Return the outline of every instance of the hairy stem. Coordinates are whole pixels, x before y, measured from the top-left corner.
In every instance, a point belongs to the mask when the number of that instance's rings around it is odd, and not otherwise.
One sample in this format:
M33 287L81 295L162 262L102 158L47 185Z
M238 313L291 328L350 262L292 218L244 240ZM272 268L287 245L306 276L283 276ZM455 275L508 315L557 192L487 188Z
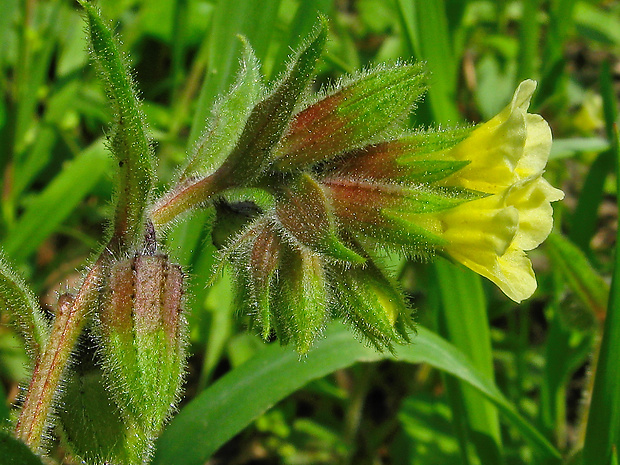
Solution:
M149 218L157 230L161 227L172 221L179 215L205 203L214 195L229 186L217 181L223 178L217 172L212 175L199 180L187 183L172 191L158 202L150 212Z
M104 261L101 257L87 275L78 294L74 297L67 294L60 297L58 307L58 312L47 344L44 351L37 361L27 393L23 408L16 426L16 436L28 445L33 451L37 452L41 451L45 431L48 424L54 400L69 360L70 355L87 320L87 313L92 307L93 301L97 296L104 267Z

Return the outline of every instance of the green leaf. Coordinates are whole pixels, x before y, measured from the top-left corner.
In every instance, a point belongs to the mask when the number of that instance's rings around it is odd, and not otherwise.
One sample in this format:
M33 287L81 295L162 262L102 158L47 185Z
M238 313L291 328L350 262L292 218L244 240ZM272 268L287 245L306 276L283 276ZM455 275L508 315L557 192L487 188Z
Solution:
M66 164L61 171L45 188L36 198L29 202L23 214L4 239L2 245L6 254L13 259L20 260L30 255L49 235L53 233L97 183L102 176L109 170L109 158L106 154L101 143L96 143L85 151L74 160Z
M591 164L583 184L572 219L570 238L587 254L590 250L590 242L596 231L598 224L598 216L599 206L603 199L604 186L609 174L613 172L615 154L612 146L610 149L599 154L595 161ZM612 142L614 137L613 128L617 120L617 112L615 93L612 82L610 66L608 62L604 62L601 67L600 80L601 91L604 103L603 107L608 141Z
M128 65L119 45L111 30L105 23L98 9L85 0L79 0L85 11L92 56L99 70L115 114L115 122L109 140L109 148L118 161L119 171L119 184L114 223L114 239L122 249L128 249L142 238L146 205L149 200L153 183L153 151L147 133L147 128Z
M361 361L369 362L391 358L359 343L344 328L337 326L329 332L326 338L318 343L303 361L299 361L297 353L272 345L268 346L252 359L226 375L183 408L160 437L153 461L154 465L201 465L225 443L249 424L252 420L288 395L301 388L310 381ZM491 381L476 370L464 355L448 343L424 328L419 328L413 344L397 348L396 353L397 360L412 363L428 363L469 383L495 404L508 421L528 439L535 450L542 456L559 462L560 453L531 425L525 421Z
M443 124L450 122L454 123L461 118L455 104L456 100L455 95L457 75L457 63L453 55L453 48L448 26L444 0L429 1L423 0L408 1L404 0L397 0L396 4L405 36L405 43L417 60L423 60L427 62L427 66L433 77L433 84L429 90L430 105L436 122Z
M9 318L13 320L19 332L24 339L29 353L33 359L36 359L41 353L46 343L49 332L46 322L32 292L24 282L11 268L2 255L0 255L0 311L9 313Z
M196 144L204 130L204 124L209 118L212 107L218 96L226 91L234 81L236 67L241 45L237 38L238 34L244 36L252 45L260 61L265 59L269 47L276 27L277 13L281 0L265 0L258 2L254 0L219 0L213 13L212 22L209 33L203 44L206 56L206 63L207 71L197 104L188 141L189 149ZM312 20L316 19L315 15Z
M547 240L547 247L556 269L562 273L571 287L592 312L599 317L602 318L606 311L609 292L609 286L601 276L593 269L587 258L580 249L569 240L558 234L551 234Z
M3 465L44 465L40 458L35 455L24 443L13 437L8 433L0 430L0 460Z
M578 138L554 139L552 144L551 151L549 158L551 160L572 157L580 153L587 152L592 152L596 153L608 150L610 146L608 141L600 137L590 137L586 138Z
M329 16L328 13L334 8L333 0L314 0L300 2L293 18L287 29L285 39L280 42L278 50L275 57L273 66L270 73L266 73L269 77L274 77L286 70L286 61L291 51L299 48L304 38L310 35L316 22L316 18L322 16Z

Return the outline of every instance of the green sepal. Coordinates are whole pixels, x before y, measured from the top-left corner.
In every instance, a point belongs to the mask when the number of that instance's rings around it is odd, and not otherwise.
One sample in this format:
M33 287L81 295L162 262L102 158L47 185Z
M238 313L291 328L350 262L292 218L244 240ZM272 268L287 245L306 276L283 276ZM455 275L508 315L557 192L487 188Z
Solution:
M309 351L314 341L324 328L328 315L327 311L328 303L324 269L321 256L307 249L283 247L280 262L277 281L272 286L270 305L274 319L274 325L278 339L283 344L293 344L297 352L304 354Z
M332 163L328 163L323 170L329 178L345 178L353 180L369 180L406 185L427 185L447 177L470 163L469 161L450 160L446 158L442 152L427 152L427 148L421 140L411 140L404 138L374 144L344 154ZM403 158L407 158L408 162L402 162ZM412 153L416 157L409 158Z
M23 280L15 272L0 253L0 311L8 313L10 319L25 342L26 348L31 359L33 362L41 354L49 336L49 327L45 320L42 312L36 301L33 293Z
M280 170L290 170L303 168L316 163L329 160L340 154L377 142L378 136L384 135L385 131L404 118L425 90L425 74L422 64L401 64L393 67L380 67L355 77L351 81L342 83L330 94L296 114L289 129L276 150L276 158L275 167Z
M252 48L245 38L240 36L243 45L241 67L235 83L228 94L213 106L209 123L201 139L195 144L188 163L179 178L180 183L191 177L199 177L219 167L233 149L238 141L253 109L263 95L264 91L259 63Z
M264 218L253 224L235 238L221 256L223 260L229 259L233 264L234 278L234 291L236 307L240 313L249 316L254 327L258 327L261 336L266 340L270 338L273 327L273 318L270 305L270 293L280 260L282 243L271 218Z
M85 0L78 0L86 12L86 21L88 28L91 55L99 70L106 89L106 93L114 110L114 123L109 139L109 149L118 161L119 171L119 183L117 191L116 210L113 225L113 244L124 251L131 249L143 235L144 216L154 182L153 151L147 133L147 129L133 80L118 43L110 29L105 23L97 8Z
M295 57L290 64L284 76L275 87L273 91L255 106L252 110L236 145L216 175L221 184L227 187L240 186L247 186L260 176L272 158L272 149L279 140L288 125L296 105L301 95L306 89L311 80L316 63L322 52L326 41L327 33L326 20L321 16L319 25L313 36Z
M303 173L276 187L276 212L278 219L288 233L304 245L315 251L329 256L335 259L355 263L363 263L365 259L343 244L337 236L334 218L329 206L329 202L321 186L308 174Z
M418 188L403 188L401 192L401 201L396 205L391 205L382 209L382 212L413 214L426 214L438 212L456 207L467 202L483 198L490 194L473 191L457 187L420 187Z
M379 350L393 350L393 344L400 344L409 342L408 330L415 326L411 317L412 311L405 302L402 291L398 287L396 281L385 275L369 257L363 267L354 267L346 268L340 265L331 265L330 272L333 278L331 282L333 289L334 303L337 313L363 337Z
M113 263L111 267L108 289L100 311L100 333L102 366L110 392L127 425L133 425L133 433L144 454L148 454L150 445L160 431L177 400L184 369L186 336L186 323L182 313L183 289L183 274L179 267L171 263L164 254L140 255Z
M445 153L464 140L474 131L475 127L469 126L441 129L430 129L423 131L417 131L399 138L400 141L412 148L401 155L398 159L399 163L406 164L412 161L417 161L421 158L428 159L438 159Z

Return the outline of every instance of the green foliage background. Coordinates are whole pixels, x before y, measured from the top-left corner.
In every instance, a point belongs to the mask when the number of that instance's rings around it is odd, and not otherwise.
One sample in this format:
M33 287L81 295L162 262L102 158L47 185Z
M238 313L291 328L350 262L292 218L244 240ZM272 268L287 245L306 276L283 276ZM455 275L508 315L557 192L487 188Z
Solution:
M142 97L154 141L160 181L165 184L203 129L212 104L233 82L242 49L237 34L246 36L258 55L265 75L273 79L283 69L286 58L310 31L319 12L330 18L328 50L319 64L318 87L373 63L424 59L432 73L430 92L410 122L416 126L435 126L488 120L507 103L520 80L532 77L540 82L532 110L549 120L555 138L546 178L566 192L565 201L555 205L556 235L531 255L540 285L535 296L520 306L510 302L490 284L446 262L420 265L393 259L391 265L411 298L421 329L418 340L392 357L379 356L336 327L300 362L291 350L263 344L257 336L244 332L243 321L232 307L228 275L207 288L213 265L210 225L213 211L207 210L178 223L167 237L169 252L191 275L190 307L191 353L185 402L158 445L154 463L199 464L215 453L210 463L265 464L486 464L559 463L581 463L581 448L587 443L583 463L606 463L608 450L618 442L618 419L598 420L618 402L620 386L612 379L597 380L599 393L589 408L593 369L605 319L617 226L614 171L620 41L620 3L567 0L482 1L478 0L100 0L98 4L122 38ZM4 0L0 5L0 248L32 285L45 306L52 308L58 292L72 287L100 241L112 206L114 165L103 144L111 114L101 84L88 61L83 22L77 3L66 0ZM7 422L18 388L28 377L26 355L10 325L0 325L0 364L1 388L0 419ZM603 343L598 373L612 372L619 351ZM587 411L592 423L586 436Z

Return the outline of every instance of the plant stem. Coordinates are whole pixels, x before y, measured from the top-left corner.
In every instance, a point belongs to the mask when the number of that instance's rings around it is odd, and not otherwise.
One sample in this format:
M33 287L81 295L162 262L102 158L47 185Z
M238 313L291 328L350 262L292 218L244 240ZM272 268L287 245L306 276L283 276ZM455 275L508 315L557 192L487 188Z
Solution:
M102 256L87 275L79 292L76 297L66 294L59 297L58 312L48 342L42 355L38 358L27 393L21 413L16 426L16 437L22 440L35 452L39 452L42 448L43 436L48 425L54 399L57 392L69 360L70 355L87 320L87 314L92 308L92 304L98 293L102 274L104 261Z
M216 193L229 186L228 185L217 182L222 179L218 172L199 180L188 181L178 189L172 191L158 202L150 212L149 218L157 229L163 226L173 220L182 213L202 204L208 200Z

